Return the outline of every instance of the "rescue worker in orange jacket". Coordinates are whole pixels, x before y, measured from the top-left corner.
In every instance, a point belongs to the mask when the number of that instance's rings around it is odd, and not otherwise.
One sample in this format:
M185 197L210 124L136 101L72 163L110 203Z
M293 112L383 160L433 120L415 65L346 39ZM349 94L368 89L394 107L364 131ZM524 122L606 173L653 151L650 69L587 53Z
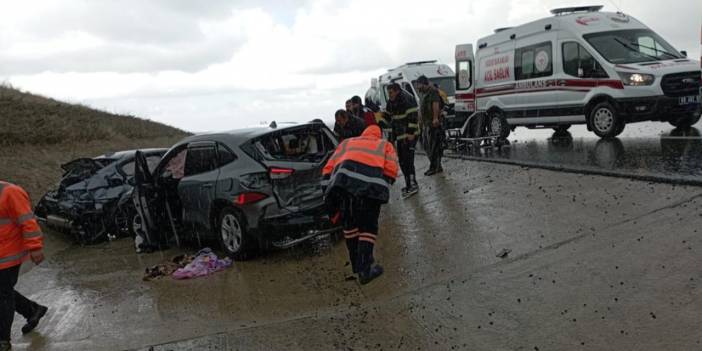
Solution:
M27 323L22 329L23 334L29 333L35 328L48 309L28 299L13 289L18 279L21 264L29 258L37 265L44 260L43 247L43 235L32 210L28 194L23 189L16 185L0 181L0 351L10 350L11 328L15 311L27 319Z
M375 124L366 128L361 136L348 139L341 143L323 169L323 183L326 187L326 201L331 208L340 210L342 223L350 260L354 274L358 274L360 284L366 284L383 273L383 269L379 264L374 264L373 251L378 235L378 222L381 206L389 201L390 187L394 182L398 174L398 161L394 146L389 142L382 139L381 129Z

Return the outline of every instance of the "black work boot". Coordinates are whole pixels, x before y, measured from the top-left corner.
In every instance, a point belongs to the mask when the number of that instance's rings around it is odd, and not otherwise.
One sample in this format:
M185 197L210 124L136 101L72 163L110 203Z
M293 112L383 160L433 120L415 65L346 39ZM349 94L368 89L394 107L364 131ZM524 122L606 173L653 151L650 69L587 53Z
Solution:
M0 341L0 351L10 351L12 348L10 341Z
M417 183L416 177L415 175L411 175L411 183L410 190L415 192L419 190L418 181Z
M369 283L370 282L374 279L382 275L384 271L383 267L377 264L375 264L364 272L359 273L359 280L360 284L364 285Z
M27 323L21 329L23 334L27 334L35 329L42 317L48 312L48 307L39 305L35 312L31 317L27 319Z
M405 176L405 187L400 190L402 190L402 194L405 195L408 193L411 188L411 183L412 185L411 179L409 176Z

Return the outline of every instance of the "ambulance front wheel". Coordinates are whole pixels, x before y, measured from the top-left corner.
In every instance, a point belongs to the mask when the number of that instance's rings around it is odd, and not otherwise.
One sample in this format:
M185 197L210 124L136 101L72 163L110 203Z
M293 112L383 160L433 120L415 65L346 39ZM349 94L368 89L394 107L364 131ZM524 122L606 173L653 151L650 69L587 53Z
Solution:
M571 126L570 124L566 124L564 125L560 125L553 128L553 130L557 133L562 134L567 133Z
M489 113L488 123L488 127L490 136L496 136L502 139L506 139L509 135L511 131L510 127L506 120L501 112L497 111L492 111L494 112Z
M613 138L620 134L624 129L625 123L622 121L613 105L608 102L603 102L596 105L591 111L589 117L589 123L594 133L601 138Z

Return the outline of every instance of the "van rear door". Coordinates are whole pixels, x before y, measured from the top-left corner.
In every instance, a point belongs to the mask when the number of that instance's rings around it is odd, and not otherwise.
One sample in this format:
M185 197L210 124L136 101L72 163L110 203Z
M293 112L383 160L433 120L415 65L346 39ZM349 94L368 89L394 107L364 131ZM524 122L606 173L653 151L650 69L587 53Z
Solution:
M314 123L295 127L287 128L267 134L254 140L252 144L261 157L260 162L266 167L276 200L281 208L294 212L320 207L324 201L324 195L321 185L322 169L335 149L338 143L332 132L321 123Z
M455 109L457 116L462 115L465 119L475 111L474 75L475 71L473 44L462 44L456 46L455 59L456 63L455 72L456 89L455 98Z

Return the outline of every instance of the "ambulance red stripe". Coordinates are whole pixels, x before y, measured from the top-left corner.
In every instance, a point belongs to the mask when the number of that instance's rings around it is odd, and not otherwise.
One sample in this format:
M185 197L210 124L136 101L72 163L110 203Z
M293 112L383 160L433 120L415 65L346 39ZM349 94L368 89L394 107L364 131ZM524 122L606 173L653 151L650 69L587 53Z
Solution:
M576 91L589 92L591 88L602 87L609 87L613 89L625 89L623 84L620 80L602 79L552 79L543 81L528 82L524 84L532 84L534 87L519 87L519 83L513 83L477 89L475 96L479 97L483 97L505 95L521 93L539 92L550 91Z

